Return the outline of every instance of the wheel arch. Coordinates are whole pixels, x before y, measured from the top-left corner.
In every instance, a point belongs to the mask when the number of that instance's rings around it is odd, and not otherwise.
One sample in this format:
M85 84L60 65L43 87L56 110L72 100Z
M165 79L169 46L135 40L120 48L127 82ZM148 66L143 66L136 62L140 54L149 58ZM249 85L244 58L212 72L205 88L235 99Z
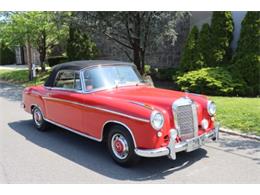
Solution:
M110 128L114 125L119 125L125 128L130 134L132 138L135 148L137 147L136 143L132 130L125 124L119 121L114 120L111 120L107 121L103 124L102 133L101 141L105 141L108 135Z
M43 112L39 105L37 104L31 104L30 107L31 114L32 112L35 107L39 109L41 112L43 116L44 117L45 117Z

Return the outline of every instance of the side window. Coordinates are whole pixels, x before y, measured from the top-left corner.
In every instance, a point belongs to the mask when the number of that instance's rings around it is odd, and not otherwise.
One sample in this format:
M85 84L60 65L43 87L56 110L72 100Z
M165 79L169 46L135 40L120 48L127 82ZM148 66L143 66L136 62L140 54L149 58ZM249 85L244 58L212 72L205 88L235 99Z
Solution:
M81 85L79 73L74 71L70 71L66 70L67 71L60 71L57 76L54 85L54 87L62 88L67 89L72 89L81 90Z
M79 72L75 72L74 83L74 89L78 90L82 90L80 76Z

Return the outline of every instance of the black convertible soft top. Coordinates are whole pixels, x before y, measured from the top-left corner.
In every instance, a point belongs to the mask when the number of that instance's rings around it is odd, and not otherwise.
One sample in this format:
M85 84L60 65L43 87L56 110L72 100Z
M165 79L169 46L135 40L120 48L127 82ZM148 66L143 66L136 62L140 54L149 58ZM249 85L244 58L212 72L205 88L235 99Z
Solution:
M102 66L111 65L134 65L134 64L130 62L126 62L107 60L82 60L80 61L73 61L60 64L56 65L52 68L52 71L49 77L45 83L44 86L49 87L53 87L54 81L56 77L56 74L61 70L79 70L83 69L87 67L97 66L102 65Z

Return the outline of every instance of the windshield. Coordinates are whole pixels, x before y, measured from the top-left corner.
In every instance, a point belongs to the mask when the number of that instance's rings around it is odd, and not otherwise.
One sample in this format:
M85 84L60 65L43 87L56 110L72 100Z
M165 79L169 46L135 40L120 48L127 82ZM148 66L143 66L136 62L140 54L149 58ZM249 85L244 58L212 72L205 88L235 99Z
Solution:
M131 85L137 85L144 82L142 78L139 73L134 66L120 66L117 65L113 66L103 66L97 67L90 69L84 71L84 77L86 89L88 91L103 88L108 88L120 86Z

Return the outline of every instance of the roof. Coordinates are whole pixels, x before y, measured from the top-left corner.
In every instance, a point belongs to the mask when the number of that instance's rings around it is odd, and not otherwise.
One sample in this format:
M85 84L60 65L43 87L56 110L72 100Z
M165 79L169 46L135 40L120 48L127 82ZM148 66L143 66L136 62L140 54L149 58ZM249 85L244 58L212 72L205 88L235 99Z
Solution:
M57 73L61 70L80 70L89 67L103 65L101 66L118 65L134 65L133 63L129 62L125 62L109 60L83 60L79 61L75 61L67 62L55 65L52 69L52 71L48 79L44 85L50 87L52 87Z

